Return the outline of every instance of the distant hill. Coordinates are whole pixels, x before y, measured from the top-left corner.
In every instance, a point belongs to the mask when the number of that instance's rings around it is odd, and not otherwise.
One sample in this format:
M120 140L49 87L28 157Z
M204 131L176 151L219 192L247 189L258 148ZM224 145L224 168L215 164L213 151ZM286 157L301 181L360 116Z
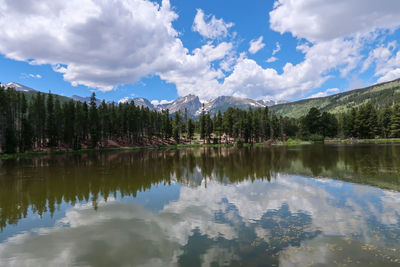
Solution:
M15 88L16 90L24 93L27 101L30 101L32 97L33 96L37 94L38 90L36 90L21 84L13 82L10 82L1 86L5 86L7 88ZM71 98L59 95L57 95L60 101L60 103L64 103L70 101L71 99ZM47 96L49 94L41 92L43 94Z
M376 106L379 107L383 106L387 104L400 103L400 78L392 81L378 84L361 89L357 89L329 96L309 99L305 99L298 101L275 105L270 108L270 110L279 116L279 115L297 118L306 114L311 107L317 107L322 111L326 111L334 114L338 114L349 110L354 107L357 107L369 101Z
M169 109L171 115L179 110L183 113L186 107L189 116L196 118L200 116L204 103L204 110L214 115L219 111L224 112L230 107L244 109L253 108L263 108L267 105L273 113L279 115L297 118L306 114L311 107L316 107L323 111L327 111L336 114L348 111L353 107L357 107L369 101L378 106L382 106L396 102L400 104L400 79L392 81L378 84L365 88L353 90L325 97L306 99L294 102L267 100L258 100L229 96L222 96L206 101L200 101L199 97L194 95L188 95L166 104L153 105L150 101L144 98L139 98L127 99L119 102L134 101L135 105L146 107L159 111ZM28 100L38 91L29 87L16 83L10 83L5 85L7 87L13 87L17 90L25 93ZM91 97L82 97L74 95L71 98L63 96L58 96L61 103L72 100L83 102L89 102ZM99 105L102 101L96 98L96 103Z

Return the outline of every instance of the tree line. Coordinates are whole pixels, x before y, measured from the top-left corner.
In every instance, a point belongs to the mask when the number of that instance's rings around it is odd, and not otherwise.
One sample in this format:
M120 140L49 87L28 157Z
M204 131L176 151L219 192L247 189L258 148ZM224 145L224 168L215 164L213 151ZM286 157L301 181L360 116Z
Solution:
M322 140L327 137L383 138L394 137L400 137L400 108L398 104L377 109L372 104L368 103L336 116L327 112L321 112L316 108L311 108L306 115L298 119L278 116L270 111L268 107L244 110L230 107L222 114L220 110L213 116L203 108L198 121L188 116L187 110L170 114L169 110L157 111L148 108L136 106L133 101L119 104L103 102L97 106L94 92L89 103L71 100L61 103L57 95L43 93L39 92L28 101L24 93L11 88L0 87L0 147L2 152L9 153L21 152L51 148L75 149L103 147L107 140L112 140L123 146L143 145L152 144L152 140L163 140L170 143L191 142L196 133L204 143L231 143L238 139L248 143L254 143L272 139L286 140L291 137L306 140Z

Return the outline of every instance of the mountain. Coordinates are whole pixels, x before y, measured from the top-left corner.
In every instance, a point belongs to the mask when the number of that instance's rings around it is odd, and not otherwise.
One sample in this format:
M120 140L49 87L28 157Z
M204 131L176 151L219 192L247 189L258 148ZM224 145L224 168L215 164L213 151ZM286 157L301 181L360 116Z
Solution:
M78 101L82 103L85 102L88 104L90 103L90 101L91 97L82 97L80 96L74 95L71 97L74 101ZM102 101L102 100L96 98L96 100L95 101L97 106L100 106Z
M204 104L204 110L213 114L218 113L216 112L221 111L223 113L230 107L244 109L248 109L249 107L254 108L263 108L266 106L265 105L254 100L246 98L242 98L230 96L221 96L209 101L205 101ZM202 110L201 107L195 114L195 116L199 116Z
M335 114L337 114L348 111L354 107L357 107L369 101L376 106L380 107L387 104L400 103L400 78L389 82L381 83L364 88L349 91L325 97L305 99L299 101L275 105L270 108L270 110L279 116L285 116L297 118L306 114L311 107L317 107L322 111L326 111Z
M4 85L6 86L4 87L9 88L14 88L18 91L27 92L35 92L37 91L29 87L22 85L18 83L11 82Z
M147 107L151 109L155 109L154 105L148 100L144 98L134 98L133 100L136 106L144 107L145 108Z
M6 88L13 88L17 91L23 92L25 96L27 101L30 101L34 95L35 95L40 91L31 88L27 86L18 83L12 82L8 83L3 85ZM61 103L65 103L71 100L71 98L59 95L55 95L59 98L60 102ZM48 94L49 93L40 92L44 95L47 96Z
M200 101L198 96L192 95L186 95L188 96L181 97L176 100L172 102L167 104L159 105L157 107L158 110L168 109L171 114L172 114L179 111L184 112L186 108L189 116L193 116L201 109L202 105Z
M278 101L272 100L258 100L257 102L265 106L269 106L268 107L280 104L289 103L289 101L283 100L276 100Z
M243 109L254 108L263 108L267 105L273 113L279 116L285 116L297 118L306 114L311 107L316 107L323 111L327 111L334 114L345 112L354 107L357 107L369 101L376 106L382 106L396 102L400 104L400 79L374 85L365 88L353 90L325 97L306 99L294 102L267 100L258 100L229 96L222 96L206 101L200 101L199 97L194 95L188 95L166 104L153 105L149 100L140 97L131 99L127 99L121 102L133 100L136 105L150 108L159 111L169 109L171 115L178 111L184 112L186 107L189 116L196 118L200 116L203 105L205 111L215 115L218 111L225 112L230 107ZM5 87L13 87L19 91L24 92L28 101L39 91L18 83L7 83ZM62 104L72 100L90 103L90 97L83 97L75 95L69 98L64 96L58 96ZM96 98L96 104L100 106L101 100Z

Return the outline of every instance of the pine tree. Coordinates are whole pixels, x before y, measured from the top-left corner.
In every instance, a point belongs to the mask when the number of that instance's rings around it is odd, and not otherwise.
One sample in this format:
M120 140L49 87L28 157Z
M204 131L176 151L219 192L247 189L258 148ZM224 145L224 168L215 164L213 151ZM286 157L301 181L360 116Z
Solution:
M99 119L97 107L96 102L95 93L93 92L90 100L89 119L89 129L91 141L91 147L94 148L96 147L100 137L99 134Z
M174 116L173 131L173 136L175 140L178 144L180 143L180 139L181 123L181 119L180 114L179 112L175 112Z
M47 97L47 115L46 128L47 136L49 141L48 143L49 147L53 147L57 145L57 127L55 117L54 105L53 96L50 92Z
M223 118L220 110L218 110L216 117L215 123L215 127L214 128L219 140L218 140L220 144L222 133L223 135Z
M190 141L191 143L191 139L192 141L194 135L195 125L192 118L189 118L187 122L187 137Z
M379 123L381 126L381 136L385 138L386 138L390 137L391 133L391 126L392 110L387 104L381 111L379 114Z
M56 138L57 142L57 146L58 146L62 138L63 134L62 134L64 129L63 120L63 114L60 101L58 96L56 95L55 99L54 108L55 119L56 127L56 131L57 135Z
M321 120L321 115L320 111L317 108L313 107L309 110L309 111L307 115L305 117L304 123L305 123L309 133L313 134L317 134L320 133L321 129L321 125L320 118Z
M264 140L269 140L267 139L271 138L271 128L270 121L269 108L265 106L262 118L262 124L263 134Z
M24 152L32 149L32 142L33 134L32 127L30 122L27 118L27 115L28 105L24 94L22 94L21 101L20 109L21 117L21 124L20 145L19 152Z
M366 108L368 112L368 125L369 129L368 134L368 138L375 138L375 136L379 133L379 129L378 116L377 112L375 108L370 101L366 104Z
M395 104L393 108L393 111L391 121L391 137L398 138L400 138L400 106L399 104Z
M204 105L203 103L202 111L200 115L199 121L200 131L200 139L204 140L203 141L203 143L206 137L206 117L204 109Z
M209 113L207 113L204 120L205 122L205 137L207 138L207 142L210 143L211 136L213 132L213 123L211 117Z

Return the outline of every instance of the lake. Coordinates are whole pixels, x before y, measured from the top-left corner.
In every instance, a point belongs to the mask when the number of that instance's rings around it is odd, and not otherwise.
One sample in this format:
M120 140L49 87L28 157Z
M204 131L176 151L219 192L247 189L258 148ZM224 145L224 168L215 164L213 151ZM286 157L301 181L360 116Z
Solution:
M208 148L153 151L132 151L57 155L0 161L0 266L308 266L400 266L400 145L310 145L296 147L250 148Z

